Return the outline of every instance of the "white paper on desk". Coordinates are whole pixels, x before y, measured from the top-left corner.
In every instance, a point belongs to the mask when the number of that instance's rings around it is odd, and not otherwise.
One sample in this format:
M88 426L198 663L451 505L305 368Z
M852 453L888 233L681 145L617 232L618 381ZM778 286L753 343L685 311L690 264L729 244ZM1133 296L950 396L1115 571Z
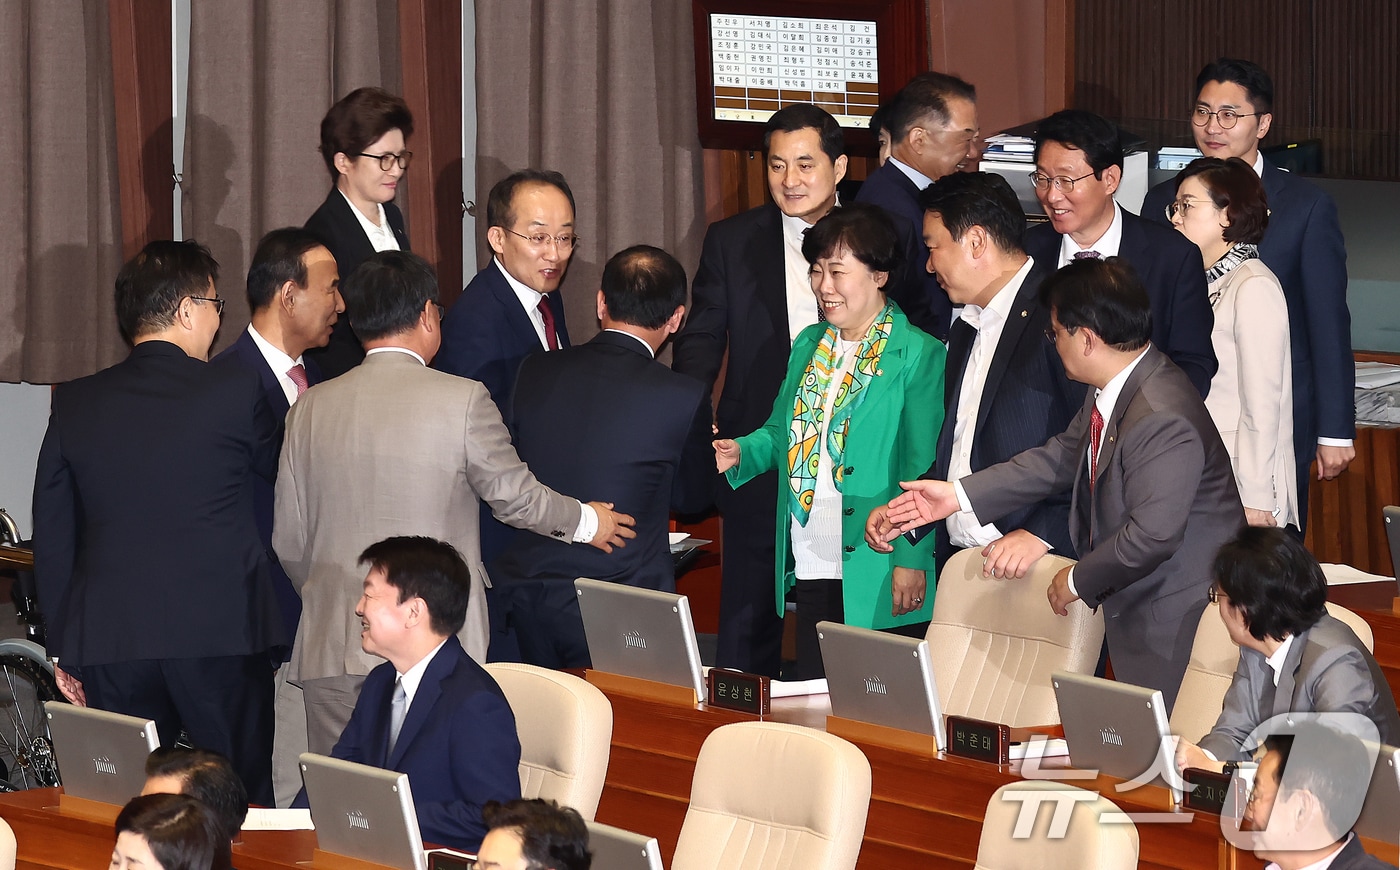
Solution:
M802 681L789 681L771 680L770 685L770 698L792 697L808 695L829 694L828 683L826 678Z
M241 830L247 831L262 830L273 831L296 830L315 830L309 809L250 808Z
M1345 585L1358 583L1381 582L1385 581L1394 582L1392 577L1368 573L1349 565L1322 563L1321 567L1328 585Z
M1063 738L1057 738L1043 739L1036 737L1029 741L1012 743L1009 748L1009 760L1022 760L1029 755L1033 758L1043 758L1069 756L1067 743Z
M689 533L677 532L668 532L669 546L673 547L691 537Z

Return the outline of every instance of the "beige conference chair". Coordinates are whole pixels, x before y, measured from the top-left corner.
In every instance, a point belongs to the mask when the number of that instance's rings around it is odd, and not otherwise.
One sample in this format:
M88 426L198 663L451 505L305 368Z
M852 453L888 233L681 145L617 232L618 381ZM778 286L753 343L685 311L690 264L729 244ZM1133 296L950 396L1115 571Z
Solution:
M926 634L940 701L945 713L997 722L1016 728L1059 723L1059 713L1049 676L1058 671L1093 674L1099 658L1104 632L1103 617L1079 601L1071 605L1068 618L1055 615L1046 599L1046 589L1056 573L1074 561L1047 553L1022 579L993 579L982 575L983 558L977 548L970 548L953 555L939 576L931 622Z
M550 799L576 810L587 820L594 820L608 767L613 721L612 705L601 691L584 680L570 674L529 665L512 663L491 663L484 666L504 692L515 716L521 747L520 770L522 797Z
M1058 870L1072 867L1078 870L1132 870L1138 866L1139 836L1134 822L1111 801L1101 796L1077 800L1094 794L1072 786L1041 780L1029 780L1001 786L993 795L987 806L974 870ZM1067 824L1061 829L1056 821L1065 822L1060 813L1068 813ZM1024 795L1035 795L1033 800L1023 800ZM1061 804L1070 804L1073 810L1063 809ZM1050 803L1050 809L1036 802Z
M847 740L810 728L773 722L744 722L719 727L706 738L698 758L689 803L670 870L850 870L854 868L864 832L871 792L871 767L862 752Z
M1188 665L1169 722L1170 732L1196 744L1213 728L1221 712L1224 698L1238 664L1239 649L1231 639L1215 605L1207 605L1199 621ZM1374 637L1371 628L1359 615L1344 607L1328 602L1326 606L1329 614L1350 626L1369 651L1373 651Z
M12 829L4 820L0 818L0 870L14 870L17 862L17 842Z

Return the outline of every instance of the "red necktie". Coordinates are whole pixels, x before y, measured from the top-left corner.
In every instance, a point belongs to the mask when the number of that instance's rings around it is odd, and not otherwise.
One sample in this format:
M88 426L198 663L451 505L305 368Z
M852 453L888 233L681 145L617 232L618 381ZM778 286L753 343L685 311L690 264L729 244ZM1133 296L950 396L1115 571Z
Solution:
M1091 430L1090 457L1091 467L1090 486L1092 491L1096 483L1098 458L1104 426L1104 420L1096 404L1091 413Z
M297 391L298 398L309 388L309 384L303 364L297 363L286 372L288 378L295 384Z
M548 296L542 296L537 307L543 319L546 342L548 350L558 350L559 346L555 325L554 314L548 303Z

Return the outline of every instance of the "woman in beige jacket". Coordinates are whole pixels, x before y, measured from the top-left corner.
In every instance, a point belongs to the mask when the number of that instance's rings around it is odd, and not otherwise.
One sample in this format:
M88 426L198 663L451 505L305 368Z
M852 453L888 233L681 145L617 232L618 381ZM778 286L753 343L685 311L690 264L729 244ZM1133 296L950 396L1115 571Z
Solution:
M1269 213L1262 181L1250 165L1239 159L1199 158L1187 166L1178 177L1177 197L1166 209L1174 227L1201 248L1214 315L1212 341L1219 365L1205 401L1231 456L1248 523L1258 526L1300 526L1293 441L1290 335L1285 298L1277 278L1259 258L1257 246L1267 226Z

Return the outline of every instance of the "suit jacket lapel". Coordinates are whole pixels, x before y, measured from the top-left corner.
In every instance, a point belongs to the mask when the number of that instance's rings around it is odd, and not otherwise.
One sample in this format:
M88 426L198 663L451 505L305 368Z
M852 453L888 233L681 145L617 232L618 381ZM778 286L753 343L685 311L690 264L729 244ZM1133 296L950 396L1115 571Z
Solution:
M984 386L977 419L973 430L974 436L981 431L1011 360L1018 352L1026 330L1032 319L1031 314L1039 304L1037 297L1041 281L1051 270L1035 263L1017 292L990 364ZM1043 340L1043 336L1031 336L1030 341Z
M347 199L337 188L333 187L326 201L330 208L330 212L338 226L338 236L343 244L347 244L354 250L350 253L355 262L361 262L375 253L374 249Z
M529 346L533 349L543 349L531 318L526 312L514 290L500 271L501 267L493 260L488 266L488 289L506 312L506 320L518 343Z
M1144 381L1160 367L1164 357L1155 347L1151 347L1141 361L1129 376L1120 393L1111 414L1106 418L1097 466L1100 479L1110 466L1115 453L1119 427L1128 407Z
M787 312L787 298L784 239L782 233L781 213L775 204L764 205L763 220L758 223L746 246L744 259L752 270L755 283L754 292L760 301L769 312L774 328L774 335L786 338L790 333Z
M457 664L457 657L462 654L462 649L454 634L450 637L427 667L407 712L394 749L387 759L387 767L397 769L406 751L423 727L442 693L441 683L452 674ZM383 745L387 746L387 717Z
M261 385L269 405L279 419L285 418L290 406L279 380L249 332L245 329L235 343L236 352L252 365L258 373Z
M1296 675L1301 665L1302 654L1307 645L1308 631L1304 631L1294 637L1279 673L1279 678L1272 702L1271 716L1291 711L1296 685ZM1272 676L1266 663L1265 668L1266 679Z
M960 399L962 379L965 375L972 345L976 337L976 330L960 318L956 318L951 325L945 373L945 386L944 390L945 410L944 421L939 433L935 463L935 479L946 480L951 464L951 449Z

